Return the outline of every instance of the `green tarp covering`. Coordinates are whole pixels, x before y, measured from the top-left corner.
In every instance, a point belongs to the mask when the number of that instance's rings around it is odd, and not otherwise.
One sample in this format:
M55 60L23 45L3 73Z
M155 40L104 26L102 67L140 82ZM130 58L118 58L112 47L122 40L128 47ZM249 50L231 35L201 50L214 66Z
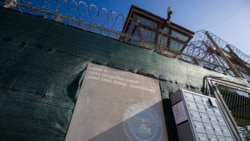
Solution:
M171 140L176 140L176 133L169 100L168 96L179 88L184 88L200 93L203 85L203 80L205 76L214 76L239 83L243 85L248 85L247 81L235 78L207 70L199 66L195 66L181 61L177 59L168 58L150 50L121 42L107 37L84 31L35 16L24 14L6 9L1 9L0 14L0 113L0 141L8 140L57 141L63 141L66 134L77 98L77 92L87 66L89 62L91 62L152 77L160 80L160 84L165 112L168 131Z

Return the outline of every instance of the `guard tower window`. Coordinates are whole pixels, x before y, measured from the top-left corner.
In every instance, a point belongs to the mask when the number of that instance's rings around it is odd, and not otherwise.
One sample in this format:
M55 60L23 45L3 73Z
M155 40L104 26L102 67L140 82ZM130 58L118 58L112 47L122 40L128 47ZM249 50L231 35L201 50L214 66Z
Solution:
M151 49L153 49L157 52L161 54L165 55L169 57L177 57L184 49L187 44L193 36L194 34L195 33L182 27L172 22L167 22L166 19L160 17L146 11L135 6L131 6L127 19L123 28L123 34L120 38L124 41L130 43L143 47Z
M139 24L150 27L154 29L158 28L157 27L157 23L149 19L143 17L139 15L136 15L137 22L139 22Z
M158 44L159 44L161 48L166 48L168 43L168 37L165 35L160 34L158 37Z
M214 89L214 95L220 102L221 108L222 106L224 110L224 114L227 116L231 123L231 128L235 128L234 129L241 138L244 141L249 141L250 139L250 89L246 87L232 83L221 81L219 80L209 79L210 87L211 85Z
M181 51L181 50L184 46L184 44L174 40L171 40L170 43L170 50L176 51L177 52Z
M177 31L173 30L172 32L172 36L178 39L183 41L187 41L188 39L189 38L185 35Z

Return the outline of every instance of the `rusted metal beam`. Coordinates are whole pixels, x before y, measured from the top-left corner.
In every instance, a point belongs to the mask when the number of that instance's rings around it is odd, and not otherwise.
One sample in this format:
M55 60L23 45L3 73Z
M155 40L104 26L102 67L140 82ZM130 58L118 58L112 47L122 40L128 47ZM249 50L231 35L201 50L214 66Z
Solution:
M221 49L213 39L209 33L207 32L205 32L205 34L208 38L213 44L220 55L224 58L226 62L234 73L236 77L240 77L243 78L242 74L238 71L230 60L230 59L227 58L227 57Z

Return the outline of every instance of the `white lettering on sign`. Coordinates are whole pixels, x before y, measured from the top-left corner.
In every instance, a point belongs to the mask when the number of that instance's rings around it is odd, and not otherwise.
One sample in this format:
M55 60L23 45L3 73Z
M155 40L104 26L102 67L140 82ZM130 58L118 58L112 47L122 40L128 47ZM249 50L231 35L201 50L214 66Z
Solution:
M96 81L100 81L104 83L110 83L124 87L128 87L132 88L146 91L154 93L156 92L154 85L152 88L143 86L138 80L129 78L125 78L122 76L109 70L104 68L100 68L92 67L89 72L87 79L90 79Z

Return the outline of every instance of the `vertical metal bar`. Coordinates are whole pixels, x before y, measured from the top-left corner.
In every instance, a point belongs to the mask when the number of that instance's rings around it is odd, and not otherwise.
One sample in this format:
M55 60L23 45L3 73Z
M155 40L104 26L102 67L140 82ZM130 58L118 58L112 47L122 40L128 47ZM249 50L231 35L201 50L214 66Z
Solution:
M225 116L228 120L228 124L229 124L234 135L237 141L242 141L242 139L239 134L240 133L237 127L237 125L234 119L229 111L228 107L227 106L227 105L223 99L222 94L220 94L220 92L217 86L218 82L216 85L216 82L215 82L210 79L208 79L209 84L214 92L214 94L216 98L217 99L219 104L221 108L225 114L224 114Z
M235 94L233 95L235 97L235 105L237 105L237 112L239 112L239 113L237 113L237 116L239 115L240 116L242 114L240 113L240 107L237 104L240 104L240 96L239 97L236 91L237 91L237 89L234 90ZM238 117L238 121L236 119L237 125L239 125L238 122L241 122L239 121L241 117ZM235 116L235 113L234 112L232 113L234 117ZM234 95L235 95L235 96Z
M221 84L217 84L217 87L219 92L225 103L226 103L229 110L233 110L230 112L234 118L235 116L235 122L236 128L239 127L238 130L239 135L242 137L242 140L247 141L249 140L249 132L247 128L248 124L248 120L246 118L248 117L248 113L249 113L247 108L249 97L249 93L247 90L239 88L236 86L229 86ZM218 96L220 96L219 94Z

